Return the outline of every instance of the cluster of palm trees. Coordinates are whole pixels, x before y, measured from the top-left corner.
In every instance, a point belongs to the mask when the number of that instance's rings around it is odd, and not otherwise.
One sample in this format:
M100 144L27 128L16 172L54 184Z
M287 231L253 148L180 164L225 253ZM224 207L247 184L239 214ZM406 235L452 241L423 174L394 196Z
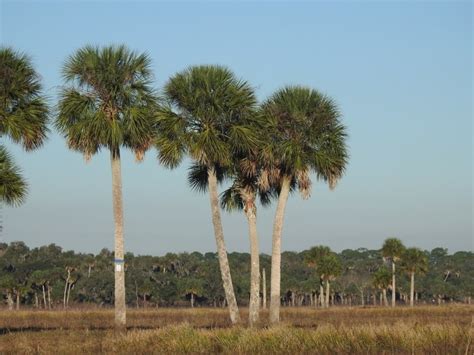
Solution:
M249 325L259 321L260 275L257 223L257 200L264 206L277 200L272 239L270 323L279 323L281 240L286 203L291 192L299 191L305 200L311 194L312 174L333 188L343 175L347 163L346 130L340 119L340 112L332 99L311 88L299 86L287 86L277 91L262 103L258 103L253 87L248 82L241 80L228 68L215 65L193 66L169 78L160 97L152 85L151 61L148 55L134 52L122 45L102 47L87 46L78 50L67 59L62 69L64 83L53 117L54 126L64 137L70 149L82 153L87 160L103 149L109 151L112 171L113 209L115 228L115 321L118 328L126 325L124 249L121 168L120 156L123 149L131 149L139 162L150 148L156 148L159 163L168 168L176 168L186 156L192 160L188 178L192 189L209 193L213 226L224 291L232 323L239 323L239 313L233 287L221 220L220 209L243 210L248 223L251 252L251 284L249 310ZM28 150L41 146L48 131L47 125L50 114L45 99L41 96L38 75L34 70L28 57L4 47L0 52L0 134L20 143ZM24 181L6 150L1 146L1 200L10 205L21 203L27 190ZM230 187L219 196L218 184L230 180Z
M387 238L382 247L382 254L384 258L391 266L391 270L384 268L380 268L374 273L373 278L374 286L382 290L384 304L388 305L386 293L387 288L391 287L391 306L395 308L396 302L396 265L400 264L401 268L410 276L410 306L414 306L415 286L415 274L424 274L428 269L428 259L424 252L418 248L406 248L400 240L396 238Z

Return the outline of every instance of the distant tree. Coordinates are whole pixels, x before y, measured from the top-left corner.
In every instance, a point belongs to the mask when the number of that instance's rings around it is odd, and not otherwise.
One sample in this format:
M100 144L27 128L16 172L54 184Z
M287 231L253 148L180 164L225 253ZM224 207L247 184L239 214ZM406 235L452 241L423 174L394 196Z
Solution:
M384 305L388 307L388 303L386 291L389 286L390 286L391 282L392 275L390 271L384 266L381 266L376 272L372 274L373 286L382 291Z
M323 279L326 283L326 292L325 307L329 307L330 289L330 283L337 277L341 274L342 270L342 266L340 261L338 257L334 253L330 253L332 254L325 255L321 258L319 262L318 271Z
M428 259L426 255L423 251L418 248L409 248L404 251L402 258L402 268L409 274L410 278L410 306L413 307L414 305L415 273L422 274L427 273L428 267Z
M332 252L330 248L326 246L316 246L309 249L305 256L305 261L308 266L315 268L315 270L321 274L319 271L319 268L321 264L322 259L326 256L331 254ZM320 278L319 286L320 292L319 291L320 298L320 303L322 307L326 307L324 295L324 290L323 281L321 277Z
M138 160L142 159L144 153L152 144L155 138L157 103L150 82L152 78L151 63L147 54L138 54L123 46L96 47L87 46L78 50L68 58L63 68L63 76L68 87L62 91L59 103L59 112L55 123L56 127L65 137L69 148L81 152L87 160L102 149L107 149L110 153L112 176L113 204L115 228L115 324L117 328L125 328L126 320L124 261L123 218L120 148L128 148L134 151Z
M389 238L385 240L385 241L382 247L382 254L385 259L391 262L392 270L392 301L391 303L392 307L395 307L396 301L396 264L402 256L404 252L405 248L403 244L399 239L395 238Z

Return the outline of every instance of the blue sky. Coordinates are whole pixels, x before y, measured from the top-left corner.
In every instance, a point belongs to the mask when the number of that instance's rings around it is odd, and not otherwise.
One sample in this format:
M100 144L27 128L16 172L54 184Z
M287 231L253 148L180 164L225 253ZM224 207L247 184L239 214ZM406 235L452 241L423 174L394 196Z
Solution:
M1 43L30 54L43 79L46 94L53 105L61 83L60 68L66 57L85 44L125 43L134 50L147 52L152 56L157 88L161 87L170 76L190 65L214 63L228 65L239 76L251 82L261 100L285 84L302 84L316 88L333 97L340 106L349 133L350 163L345 177L333 193L321 183L315 183L311 199L305 202L297 195L291 197L287 209L282 245L284 250L301 250L317 244L327 245L336 250L361 247L379 248L386 237L399 236L407 245L430 249L439 245L454 250L473 250L472 170L472 4L468 2L238 2L82 2L4 1L0 4ZM113 245L110 162L104 151L86 165L80 155L67 150L63 139L53 132L44 149L27 154L7 140L7 144L31 185L28 200L22 207L3 209L3 241L22 240L33 246L56 243L68 249L95 251ZM156 152L150 151L142 164L136 164L130 153L123 156L126 249L135 253L160 254L170 251L215 251L207 196L192 192L186 182L186 164L171 172L157 165ZM247 251L249 243L244 215L224 213L224 230L229 251ZM262 252L271 251L272 207L259 211L259 229Z

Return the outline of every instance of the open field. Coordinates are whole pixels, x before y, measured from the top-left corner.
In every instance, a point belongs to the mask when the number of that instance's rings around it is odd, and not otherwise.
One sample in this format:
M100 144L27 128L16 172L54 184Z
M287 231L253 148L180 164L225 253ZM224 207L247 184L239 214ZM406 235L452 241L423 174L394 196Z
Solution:
M101 310L37 311L0 312L0 353L141 353L145 352L164 353L174 353L178 352L199 353L219 352L224 353L371 353L394 353L473 354L472 346L474 306L453 305L407 308L335 308L327 310L318 310L307 308L282 308L282 325L272 328L266 327L267 313L263 313L263 324L255 329L246 328L245 324L233 328L229 326L227 310L209 308L128 310L128 329L126 333L115 333L113 329L113 310ZM246 320L246 311L242 310L242 317Z

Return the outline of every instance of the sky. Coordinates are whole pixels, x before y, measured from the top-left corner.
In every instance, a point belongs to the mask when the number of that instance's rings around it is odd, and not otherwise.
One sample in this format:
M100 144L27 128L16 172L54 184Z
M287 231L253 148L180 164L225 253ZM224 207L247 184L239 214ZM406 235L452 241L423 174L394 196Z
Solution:
M161 88L169 77L191 65L222 63L253 85L260 101L285 84L299 84L315 88L334 98L341 110L349 135L350 160L346 174L333 192L323 183L314 181L312 197L304 202L297 193L289 198L281 242L283 250L301 251L315 245L326 245L337 251L362 247L378 250L386 237L399 237L406 245L429 249L442 246L450 251L473 250L473 214L472 35L473 7L471 2L384 1L358 2L233 2L43 1L0 1L0 39L2 44L29 54L43 81L45 94L53 107L57 102L57 93L62 84L60 70L67 56L86 44L103 45L124 43L134 50L147 53L152 57L156 88ZM68 150L63 138L53 131L42 149L28 154L10 141L4 141L30 183L27 203L17 208L3 208L3 242L21 240L32 246L56 243L64 248L84 252L96 252L105 247L113 249L113 229L110 164L108 154L103 151L86 164L80 154ZM139 254L161 255L167 252L215 251L208 196L190 190L186 180L187 163L172 171L159 166L155 151L148 151L144 162L137 164L131 154L125 153L122 161L126 250ZM223 213L223 224L228 251L249 251L246 220L241 213ZM274 205L257 212L261 252L270 253Z

